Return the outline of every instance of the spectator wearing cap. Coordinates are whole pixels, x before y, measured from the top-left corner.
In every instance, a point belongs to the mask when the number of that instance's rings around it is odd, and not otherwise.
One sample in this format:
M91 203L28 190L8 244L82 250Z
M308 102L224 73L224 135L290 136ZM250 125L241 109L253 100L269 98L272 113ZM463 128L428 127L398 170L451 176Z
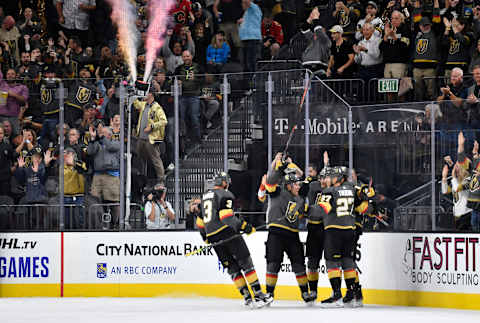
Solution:
M246 72L255 72L256 68L256 63L259 55L260 47L260 42L262 39L261 30L262 12L258 5L257 5L250 0L242 0L242 7L244 11L243 17L238 20L239 28L239 36L243 44L243 62Z
M284 36L281 24L274 20L273 19L273 13L269 10L265 10L264 14L261 27L263 40L262 55L262 59L269 59L277 56L279 50L284 41Z
M383 60L385 64L384 73L384 78L395 78L399 79L407 75L407 65L411 54L410 47L410 41L411 33L409 27L404 22L405 17L401 12L394 10L391 15L391 20L385 24L385 31L382 42L380 44L380 49L383 55Z
M342 37L343 33L343 29L340 25L335 25L330 29L332 41L332 45L330 50L331 54L327 71L327 77L340 78L352 78L354 71L354 59L355 55L352 44L346 40Z
M363 39L358 44L353 46L353 49L356 54L355 57L355 61L359 66L358 73L360 78L367 82L371 79L380 77L383 73L382 64L383 61L379 46L381 41L380 37L374 35L374 29L373 25L369 23L365 23L362 28Z
M373 1L368 1L366 8L366 16L358 21L357 26L357 30L355 34L355 37L357 41L361 40L363 36L362 32L362 28L365 23L371 23L375 29L374 36L381 37L383 30L383 22L381 18L377 16L378 12L378 8L377 4Z
M415 95L417 100L431 100L434 96L434 77L437 75L435 70L440 60L440 44L437 35L436 29L440 27L439 5L438 0L435 0L435 5L433 15L433 22L435 25L435 31L432 27L432 21L427 17L422 17L421 14L420 3L415 1L414 17L414 21L420 30L414 40L414 50L412 63L413 67L413 76L415 83ZM432 78L430 79L423 79L425 78Z
M82 43L86 44L88 40L89 18L90 13L96 9L96 0L56 0L56 7L60 25L67 36L77 35L82 41Z
M133 103L135 108L139 111L139 117L136 131L136 135L138 139L137 144L137 156L147 162L151 162L154 168L159 182L163 182L165 173L163 162L161 157L165 150L165 129L168 122L162 107L156 102L153 93L150 91L146 96L144 101L137 100Z
M3 21L0 30L0 41L3 45L5 50L9 51L12 56L18 63L20 58L19 45L19 40L21 35L18 29L15 25L15 19L11 16L7 16Z
M12 124L18 134L20 128L19 120L21 108L20 107L25 105L28 99L29 93L28 89L25 85L17 83L17 73L13 68L7 69L6 79L4 79L2 71L0 69L0 120L8 119Z
M239 31L237 21L243 16L242 0L215 0L213 7L213 12L216 19L219 25L220 30L224 31L226 39L230 46L232 51L231 57L235 60L239 59L239 50L242 46L242 42L239 36Z
M224 64L226 64L229 58L230 54L230 48L225 39L225 33L219 29L212 39L210 44L207 49L207 70L214 74L220 73Z
M213 17L211 13L207 10L206 9L205 11L200 2L196 2L192 4L192 8L194 19L194 25L202 24L200 25L204 26L205 33L206 32L207 32L211 35L213 35L214 31L214 26Z
M468 27L464 18L460 17L459 19L454 18L450 20L444 17L443 22L445 26L445 31L442 37L441 42L443 47L448 49L448 53L445 65L445 77L449 77L452 69L456 67L461 68L465 73L468 69L468 63L470 59L470 48L474 38L473 34L468 31Z

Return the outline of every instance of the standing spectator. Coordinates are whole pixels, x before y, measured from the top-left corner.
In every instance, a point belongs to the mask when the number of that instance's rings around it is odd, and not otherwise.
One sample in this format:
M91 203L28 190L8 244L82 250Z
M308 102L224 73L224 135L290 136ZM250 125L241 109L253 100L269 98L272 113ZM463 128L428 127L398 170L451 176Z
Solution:
M68 47L65 53L65 64L67 68L67 72L70 78L74 78L78 77L80 67L84 66L88 62L88 58L84 52L82 46L81 40L78 37L74 36L68 40Z
M359 67L358 74L359 72L359 77L367 83L371 79L381 77L383 71L382 68L382 55L379 48L381 40L380 38L374 35L374 29L373 25L369 23L365 23L362 28L362 33L364 37L358 44L353 46L354 52L356 53L355 60Z
M170 73L174 73L177 67L178 67L184 63L182 57L183 48L180 41L173 41L173 45L171 50L169 44L173 34L173 30L167 30L167 36L165 40L164 44L162 48L162 54L165 59L167 69ZM192 56L195 50L195 46L192 37L189 31L187 34L188 39L186 51L187 49Z
M201 217L201 206L200 208L201 203L201 199L199 196L195 196L185 204L187 206L185 211L186 215L186 219L185 221L186 225L186 230L193 230L194 228L194 223L196 223L196 221L197 217Z
M21 155L18 159L18 166L16 169L14 174L18 182L26 187L25 203L30 204L43 204L47 202L48 196L45 185L47 176L45 165L50 163L53 157L49 151L45 153L45 163L43 160L41 151L35 151L31 157L31 163L27 164L25 159Z
M476 43L475 41L475 46L472 46L471 62L470 63L468 71L469 73L473 73L473 69L476 65L480 65L480 39L478 39Z
M161 156L165 151L165 128L168 122L162 107L155 101L153 93L150 91L147 95L144 101L134 100L134 106L140 113L136 130L136 136L138 137L137 146L137 155L146 161L150 161L154 166L158 182L163 182L165 173L163 162Z
M3 185L0 185L0 196L10 196L10 183L12 171L13 161L13 150L12 146L8 140L5 140L5 131L2 125L0 125L0 181Z
M73 148L69 147L64 150L64 201L65 205L74 205L74 207L65 207L65 228L70 229L80 229L84 227L84 213L82 207L84 202L85 186L85 181L84 174L87 170L86 165L81 159L77 157L77 153Z
M464 106L467 112L469 124L470 124L472 129L480 128L480 95L480 65L473 66L473 75L474 83L468 90L468 96Z
M20 129L19 121L20 113L20 107L27 103L29 93L28 89L25 85L17 83L17 75L14 68L7 69L6 80L4 80L2 71L0 69L0 120L9 120L13 126L16 133L18 133Z
M213 37L210 45L208 46L206 56L208 66L207 67L208 71L214 74L220 73L224 64L228 61L230 54L230 48L225 39L225 34L223 31L219 30Z
M417 100L429 100L434 98L434 79L424 80L425 77L433 78L437 75L435 69L440 59L440 46L436 32L432 28L432 23L428 17L421 17L420 1L415 1L414 22L419 22L420 31L415 38L414 43L413 66L413 75L415 83L415 95ZM439 9L439 5L438 0L435 0L435 5L433 21L438 27L440 22Z
M217 21L219 24L219 29L224 31L227 40L229 44L232 51L231 59L238 60L239 58L239 50L242 46L242 43L240 39L237 21L241 18L243 13L242 4L242 0L215 0L213 8L213 12Z
M10 52L10 53L17 63L20 58L19 55L19 46L18 42L21 36L21 35L18 29L15 25L15 19L11 16L7 16L3 21L0 31L0 43L4 44L4 49Z
M442 38L442 44L444 48L448 48L448 52L447 59L445 63L445 77L449 77L453 68L457 67L466 72L468 67L468 62L470 58L470 47L473 40L473 36L472 33L468 32L466 28L466 22L464 18L459 18L458 20L455 18L451 21L444 17L443 20L445 27L445 31Z
M194 29L193 36L195 47L196 55L194 55L194 61L199 64L205 65L207 61L206 56L207 52L207 48L211 41L211 33L201 24L195 24Z
M407 75L407 65L410 54L410 38L411 34L408 27L404 22L404 15L398 11L393 11L391 17L390 23L385 23L385 33L382 41L380 45L380 49L383 55L383 60L385 64L384 73L384 78L395 78L399 79Z
M192 5L192 9L194 16L194 24L195 26L199 24L200 24L204 27L205 33L208 33L209 35L213 35L214 31L214 26L213 17L211 13L207 10L204 10L200 2L196 2Z
M330 30L332 37L333 42L331 48L331 54L328 66L327 73L327 77L340 78L351 78L353 74L354 70L354 57L355 57L352 44L350 43L342 37L343 33L342 27L338 25L334 25Z
M73 126L75 122L83 116L83 111L87 106L91 106L94 102L95 97L97 91L92 79L91 78L91 74L89 70L85 65L80 68L79 74L80 78L77 80L73 80L67 83L68 87L68 97L65 104L65 123L67 123L71 126Z
M360 17L361 11L361 7L359 3L354 0L351 1L349 0L346 5L343 1L336 1L335 5L335 9L332 14L335 19L335 23L343 28L344 32L344 37L349 40L353 41L355 35L357 23Z
M374 34L376 36L381 37L383 30L383 22L381 18L377 17L378 9L377 4L373 1L368 1L366 8L366 15L364 18L360 19L357 25L357 30L355 34L355 37L357 41L361 40L363 36L362 32L362 28L365 23L371 23L375 29Z
M168 201L165 201L166 193L166 188L161 184L156 184L153 189L147 196L147 200L145 204L144 209L146 219L146 223L147 229L165 229L169 228L171 221L175 221L175 214L173 209L171 205Z
M193 62L191 53L187 50L183 52L182 56L184 64L178 67L175 72L182 84L182 95L180 99L180 119L186 122L187 116L189 116L191 129L190 138L194 144L201 144L200 113L200 92L203 81L202 75L204 72L201 66ZM191 146L192 149L196 147Z
M463 104L468 95L468 90L463 83L463 70L457 67L452 69L450 76L450 84L440 88L441 95L436 100L441 103L442 113L444 116L444 120L448 125L448 129L457 130L461 130L465 125L466 127L467 116L463 108Z
M56 137L55 132L56 126L59 121L59 100L58 98L56 84L49 81L56 78L56 70L54 66L46 65L44 71L44 77L40 89L40 104L44 119L42 124L42 128L40 134L41 145L44 147L50 142L55 142Z
M262 59L269 59L277 56L281 46L284 41L284 34L282 29L282 25L273 19L273 15L270 10L266 10L264 14L261 27L263 43L262 52Z
M96 0L56 0L56 6L59 22L65 34L69 37L76 34L81 39L82 43L86 44L88 40L89 18L89 13L96 9Z
M262 13L260 8L250 0L242 0L242 7L244 11L243 17L238 20L239 28L239 36L243 44L243 62L246 72L256 72L256 62L259 55L260 47L260 41L262 40L261 29Z
M87 155L93 158L94 172L91 188L91 195L99 200L103 203L118 203L120 200L120 147L121 143L111 139L112 135L112 130L108 127L98 127L96 131L93 126L90 126L89 133L90 141L87 147ZM119 208L115 206L113 217L110 226L117 227L119 216Z
M320 24L320 14L317 8L314 8L311 12L309 17L306 22L301 31L305 37L309 42L309 44L302 55L302 59L303 65L308 67L313 70L327 69L330 56L330 52L331 42L324 29Z

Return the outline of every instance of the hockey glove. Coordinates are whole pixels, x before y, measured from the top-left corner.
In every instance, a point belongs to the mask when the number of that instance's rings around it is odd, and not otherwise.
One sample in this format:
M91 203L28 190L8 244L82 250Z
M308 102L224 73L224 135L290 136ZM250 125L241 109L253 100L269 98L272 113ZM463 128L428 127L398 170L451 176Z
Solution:
M241 228L241 232L246 233L249 235L255 232L256 231L254 227L250 224L245 221L242 224Z

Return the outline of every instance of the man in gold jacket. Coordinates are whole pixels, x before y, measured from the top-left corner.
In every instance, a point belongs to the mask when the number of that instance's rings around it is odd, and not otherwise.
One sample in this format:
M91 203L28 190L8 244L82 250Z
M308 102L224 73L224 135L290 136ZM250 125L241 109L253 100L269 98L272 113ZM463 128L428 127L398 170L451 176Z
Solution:
M139 157L147 161L150 160L153 164L159 182L163 182L165 172L163 162L161 158L161 154L164 153L165 147L164 136L165 138L165 129L168 121L162 107L156 102L155 102L153 94L149 92L143 101L137 100L134 102L134 106L139 112L139 118L136 130L136 136L138 137L137 146L137 153Z

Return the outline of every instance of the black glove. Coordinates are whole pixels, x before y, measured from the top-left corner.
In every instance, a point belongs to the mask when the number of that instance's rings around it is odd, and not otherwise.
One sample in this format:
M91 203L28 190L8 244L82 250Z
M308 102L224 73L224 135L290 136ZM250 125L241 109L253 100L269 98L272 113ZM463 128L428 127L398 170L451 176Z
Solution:
M241 230L243 232L249 234L254 233L256 231L254 227L249 223L245 221L242 223Z

